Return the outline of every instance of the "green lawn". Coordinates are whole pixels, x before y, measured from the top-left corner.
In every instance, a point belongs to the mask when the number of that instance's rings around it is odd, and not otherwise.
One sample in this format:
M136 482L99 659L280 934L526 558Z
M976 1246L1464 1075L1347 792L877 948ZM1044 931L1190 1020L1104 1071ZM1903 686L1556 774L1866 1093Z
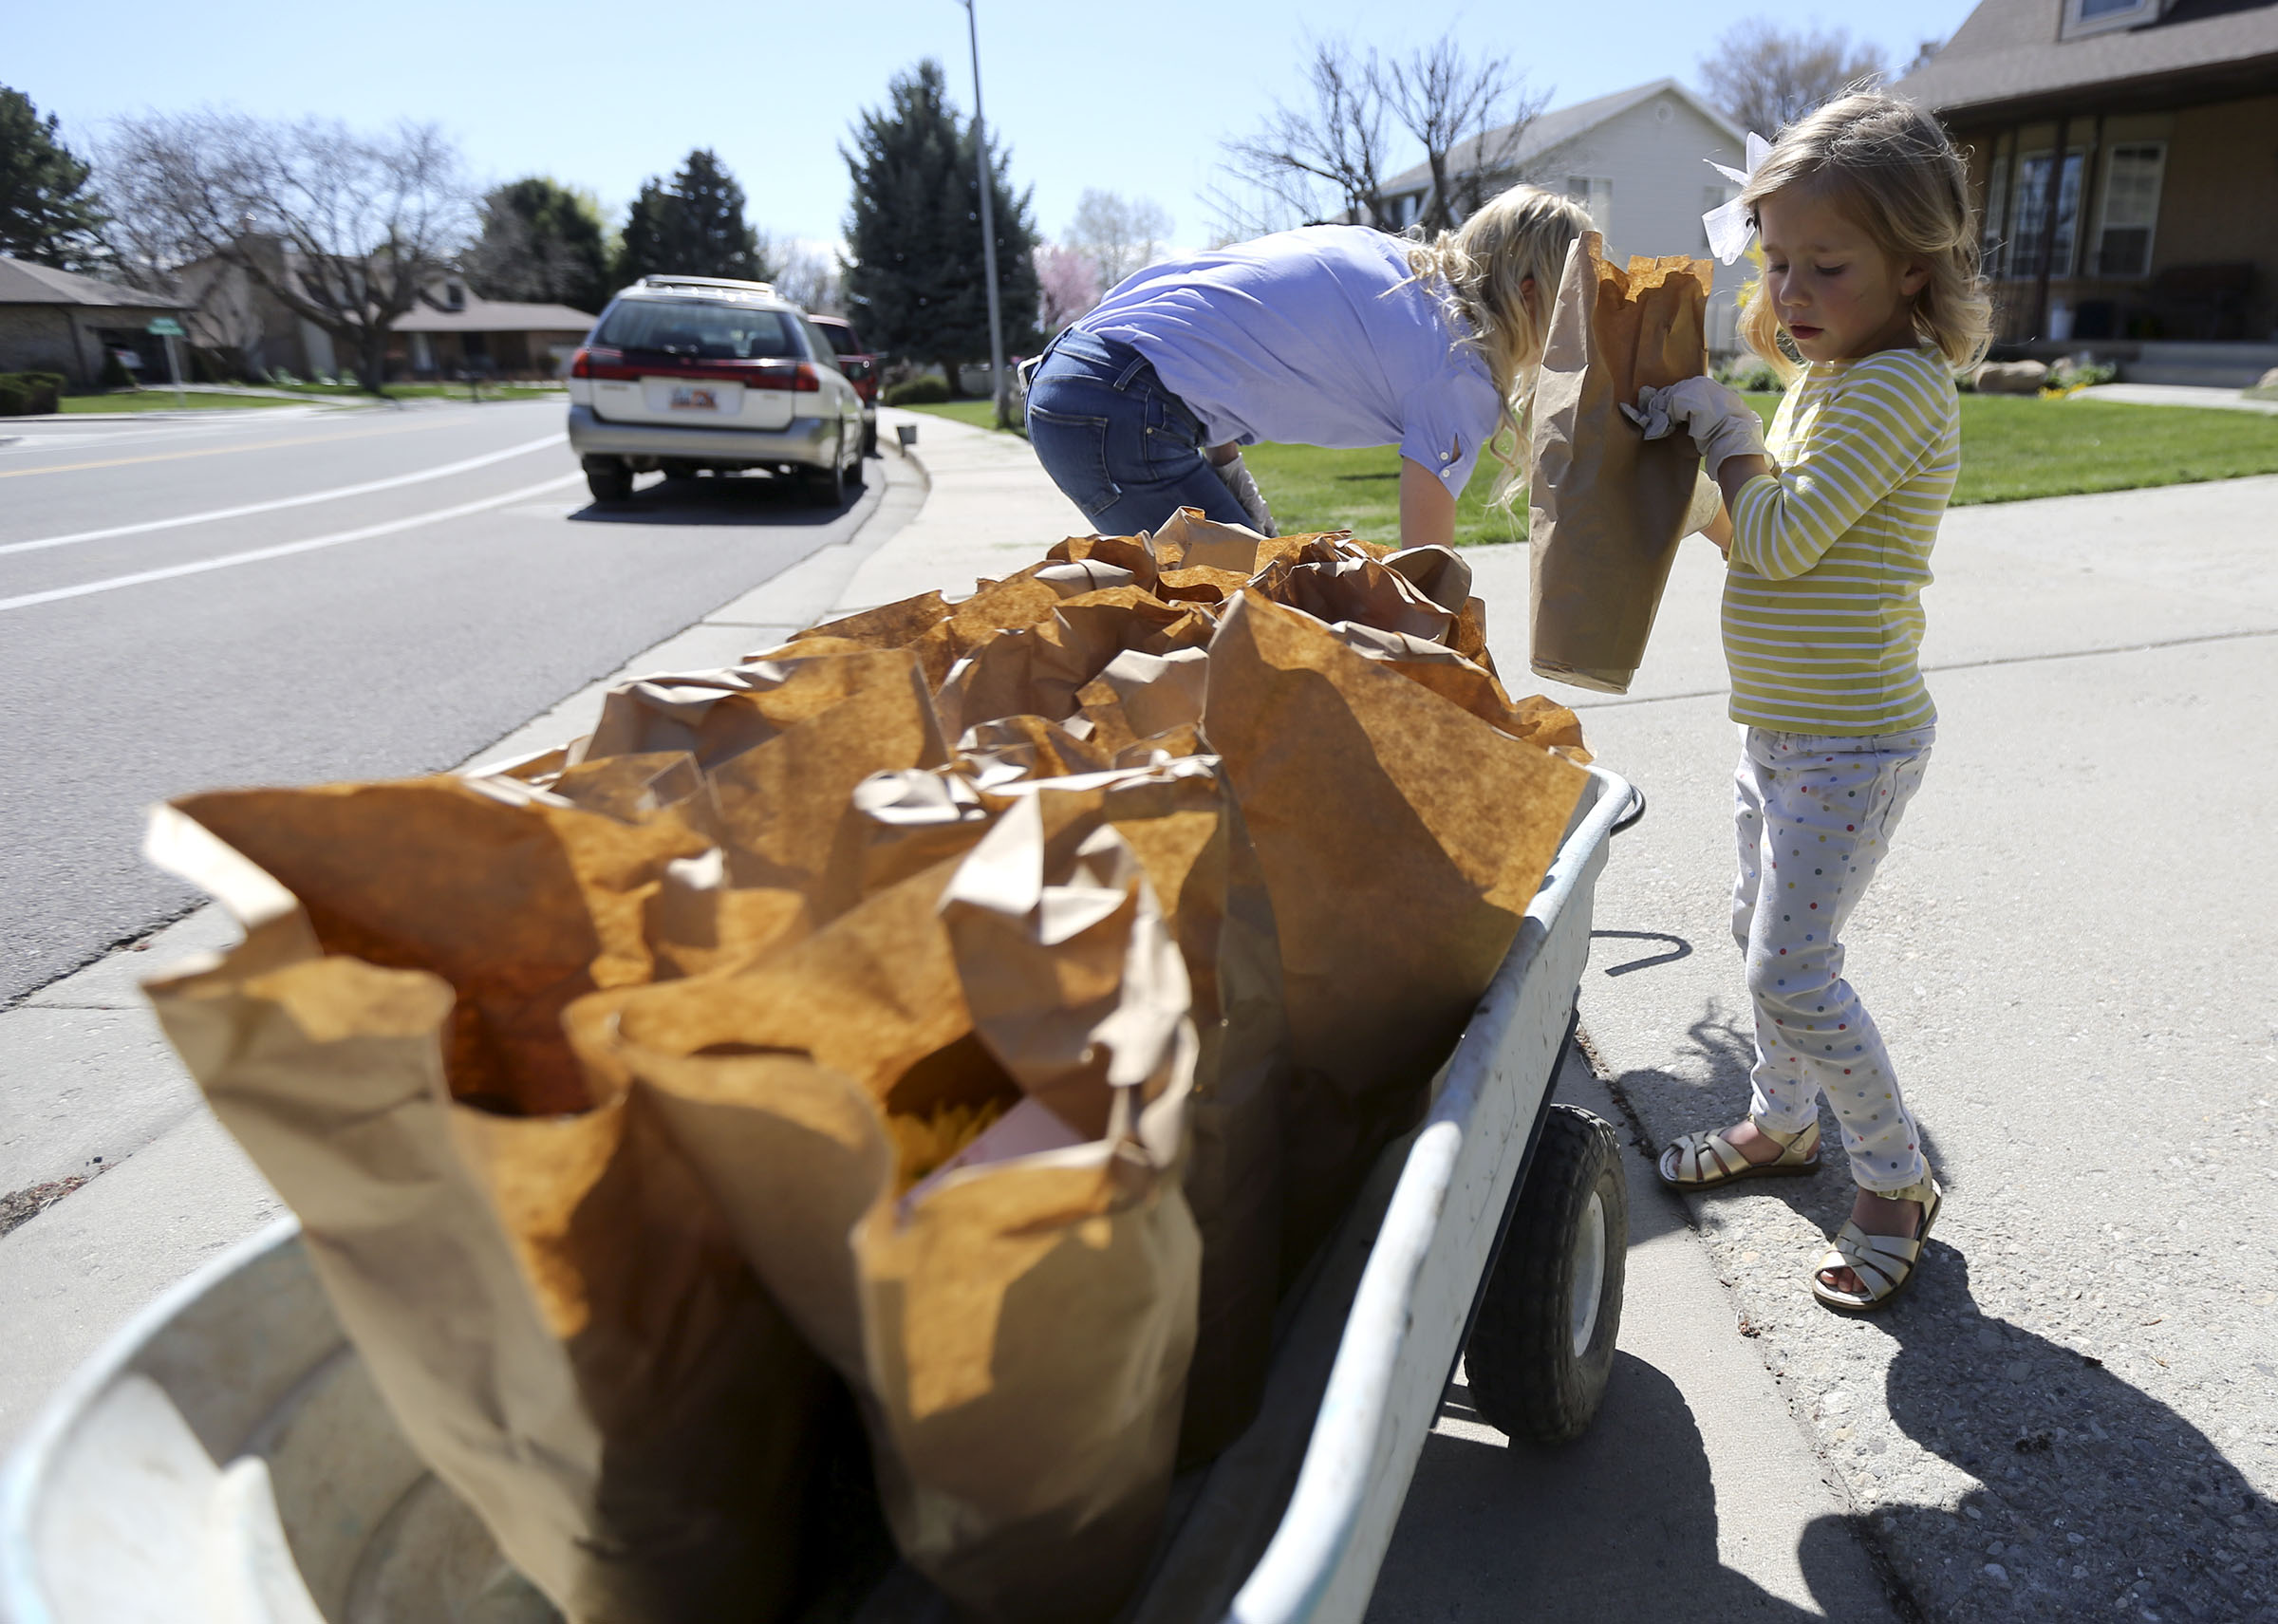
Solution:
M2082 400L1965 394L1960 398L1964 460L1953 506L2184 483L2278 472L2278 416L2217 409L2160 406ZM1244 454L1284 533L1349 528L1366 539L1393 542L1398 536L1398 452L1393 446L1348 450L1261 443ZM1469 547L1525 539L1525 491L1518 491L1508 515L1489 505L1500 465L1484 455L1458 504L1456 541ZM991 426L993 406L984 400L909 408L984 427ZM1767 422L1781 397L1765 391L1746 397Z
M59 402L61 414L95 414L183 409L196 410L265 408L296 404L292 401L272 396L250 395L226 395L188 390L178 398L171 389L149 389L99 394L64 396Z
M1963 461L1953 506L2169 485L2278 472L2278 417L2232 410L2149 405L2082 400L1966 394L1960 397ZM1780 397L1765 392L1748 397L1767 423Z
M2278 417L2229 410L1967 394L1961 397L1963 465L1953 500L1955 506L2210 480L2278 472ZM1369 540L1396 540L1398 452L1392 447L1347 451L1261 444L1245 453L1284 532L1348 527ZM1522 490L1509 519L1486 506L1497 467L1484 457L1458 505L1458 545L1480 545L1524 538L1527 506ZM1781 397L1765 392L1747 397L1767 421Z
M1247 447L1243 455L1283 534L1349 528L1363 539L1390 544L1398 542L1398 491L1400 457L1396 446L1340 451L1278 443ZM1503 465L1485 453L1458 502L1454 540L1460 547L1524 540L1528 514L1523 484L1515 493L1512 512L1506 513L1488 505Z
M479 399L514 401L566 397L566 387L559 383L496 383L486 382L479 386ZM466 383L392 383L383 391L388 399L467 399L471 393ZM356 383L297 383L262 385L313 397L370 400L374 398Z

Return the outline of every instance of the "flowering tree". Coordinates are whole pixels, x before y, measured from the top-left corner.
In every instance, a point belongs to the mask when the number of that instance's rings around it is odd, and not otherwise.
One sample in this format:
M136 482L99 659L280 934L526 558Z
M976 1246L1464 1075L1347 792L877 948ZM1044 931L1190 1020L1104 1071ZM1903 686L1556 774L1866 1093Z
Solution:
M1065 246L1038 246L1033 252L1040 297L1040 326L1047 335L1055 334L1094 308L1102 293L1098 269L1090 255Z

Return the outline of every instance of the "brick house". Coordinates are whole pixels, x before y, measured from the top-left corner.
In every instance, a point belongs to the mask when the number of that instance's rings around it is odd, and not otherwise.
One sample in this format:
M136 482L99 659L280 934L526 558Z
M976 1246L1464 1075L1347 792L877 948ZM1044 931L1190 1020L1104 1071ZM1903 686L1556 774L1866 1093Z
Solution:
M2278 363L2278 0L1983 0L1943 48L1893 87L1936 113L1967 150L1999 313L2000 353L2047 356L2086 350L2115 362L2131 381L2244 385Z
M148 323L159 316L185 314L181 301L11 257L0 256L0 372L41 371L61 374L74 390L98 388L107 352L131 351L140 364L140 376L146 381L162 381L168 376L163 341L146 332Z

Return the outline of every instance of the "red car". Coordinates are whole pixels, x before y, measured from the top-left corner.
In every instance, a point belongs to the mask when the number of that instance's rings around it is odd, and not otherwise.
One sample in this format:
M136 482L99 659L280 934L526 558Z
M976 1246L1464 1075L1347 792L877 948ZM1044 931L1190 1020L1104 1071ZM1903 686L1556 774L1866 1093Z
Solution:
M885 358L866 347L858 332L845 317L813 314L809 319L834 348L841 372L853 385L862 403L865 454L875 455L877 445L877 399L879 375Z

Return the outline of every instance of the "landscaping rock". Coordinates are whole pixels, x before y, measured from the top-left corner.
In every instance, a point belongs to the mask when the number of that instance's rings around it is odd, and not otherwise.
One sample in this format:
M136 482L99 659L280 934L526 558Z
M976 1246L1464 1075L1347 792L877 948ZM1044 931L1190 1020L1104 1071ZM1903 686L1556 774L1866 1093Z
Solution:
M2028 360L2010 363L1989 363L1981 367L1976 378L1976 388L1983 393L2026 395L2037 394L2047 383L2050 368L2041 362Z

